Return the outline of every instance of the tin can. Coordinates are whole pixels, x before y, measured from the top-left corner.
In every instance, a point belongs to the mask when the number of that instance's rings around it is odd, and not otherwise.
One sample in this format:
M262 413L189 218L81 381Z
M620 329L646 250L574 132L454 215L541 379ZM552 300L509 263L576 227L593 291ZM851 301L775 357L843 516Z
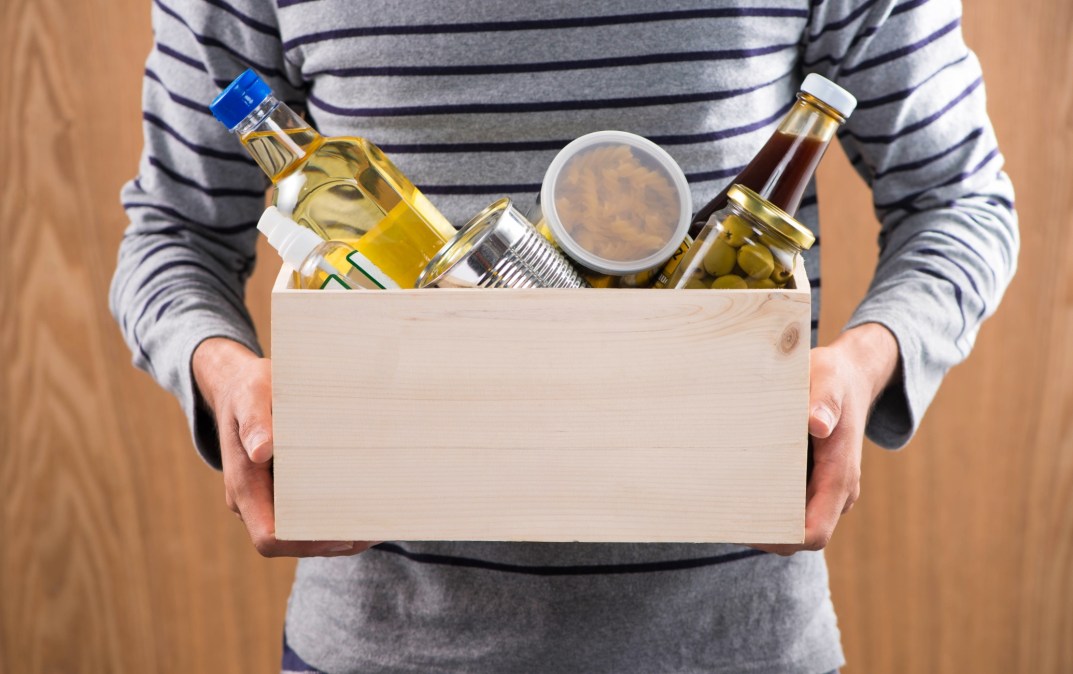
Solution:
M542 236L534 227L512 204L510 198L501 198L479 213L463 226L457 235L437 253L418 278L416 287L551 288L580 288L588 285L563 255Z

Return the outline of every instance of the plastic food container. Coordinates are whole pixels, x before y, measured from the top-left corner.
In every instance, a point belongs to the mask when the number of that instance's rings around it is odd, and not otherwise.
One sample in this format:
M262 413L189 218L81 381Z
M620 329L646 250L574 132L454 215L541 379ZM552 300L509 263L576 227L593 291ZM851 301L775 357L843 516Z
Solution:
M563 148L553 160L544 177L540 199L544 224L559 247L577 264L595 273L619 276L641 274L661 267L673 254L686 235L692 211L692 201L685 175L671 156L659 146L640 136L622 131L600 131L580 137Z

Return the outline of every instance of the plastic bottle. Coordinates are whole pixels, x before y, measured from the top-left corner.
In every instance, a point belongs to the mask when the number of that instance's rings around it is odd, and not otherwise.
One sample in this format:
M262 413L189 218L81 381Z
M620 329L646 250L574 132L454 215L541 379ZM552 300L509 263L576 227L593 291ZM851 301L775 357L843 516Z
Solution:
M375 145L359 137L323 137L285 104L280 102L253 71L248 69L223 90L209 106L215 117L240 139L244 146L276 186L274 202L281 212L326 240L337 240L354 246L375 270L402 287L413 287L419 274L445 243L455 235L455 229Z
M371 268L366 258L352 246L338 241L325 241L316 234L282 214L276 207L270 206L262 215L257 227L267 238L270 245L278 251L283 260L294 268L299 280L299 287L306 289L375 289L398 288L394 281Z
M768 141L740 174L729 183L728 187L697 212L690 225L689 235L695 238L713 214L727 206L727 192L730 185L739 184L752 190L791 216L796 214L805 190L836 131L849 118L856 106L856 100L849 92L818 74L812 73L806 77L797 96L797 100Z

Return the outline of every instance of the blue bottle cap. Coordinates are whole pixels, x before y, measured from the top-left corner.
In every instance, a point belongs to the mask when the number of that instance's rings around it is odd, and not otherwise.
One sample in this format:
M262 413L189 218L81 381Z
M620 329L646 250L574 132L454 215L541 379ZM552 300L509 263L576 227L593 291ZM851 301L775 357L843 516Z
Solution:
M266 83L251 69L247 69L230 83L213 101L209 107L213 115L231 131L267 98L273 93Z

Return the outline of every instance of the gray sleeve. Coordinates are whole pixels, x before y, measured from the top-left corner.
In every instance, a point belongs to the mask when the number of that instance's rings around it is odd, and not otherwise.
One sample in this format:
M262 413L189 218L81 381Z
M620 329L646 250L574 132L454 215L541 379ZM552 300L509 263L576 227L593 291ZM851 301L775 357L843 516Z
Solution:
M200 454L211 465L220 467L219 444L213 419L200 401L191 373L191 354L204 339L217 336L233 339L260 353L244 297L244 285L253 268L257 218L262 209L268 181L234 137L211 116L207 106L222 87L247 67L254 67L281 96L296 99L302 94L283 59L273 4L249 1L221 9L206 3L155 2L153 6L154 45L147 62L143 85L143 120L144 146L137 177L122 187L121 199L130 221L122 241L110 293L110 307L133 354L134 365L145 370L180 400Z
M805 44L805 72L819 72L847 88L859 98L859 107L839 136L855 168L872 189L875 211L880 222L878 265L870 289L845 328L871 322L887 326L898 340L901 356L900 378L883 392L868 422L867 434L875 443L888 448L898 448L910 440L947 371L968 356L983 320L994 312L1015 271L1019 240L1013 193L987 112L980 63L964 43L960 28L961 6L956 0L827 0L814 10Z

